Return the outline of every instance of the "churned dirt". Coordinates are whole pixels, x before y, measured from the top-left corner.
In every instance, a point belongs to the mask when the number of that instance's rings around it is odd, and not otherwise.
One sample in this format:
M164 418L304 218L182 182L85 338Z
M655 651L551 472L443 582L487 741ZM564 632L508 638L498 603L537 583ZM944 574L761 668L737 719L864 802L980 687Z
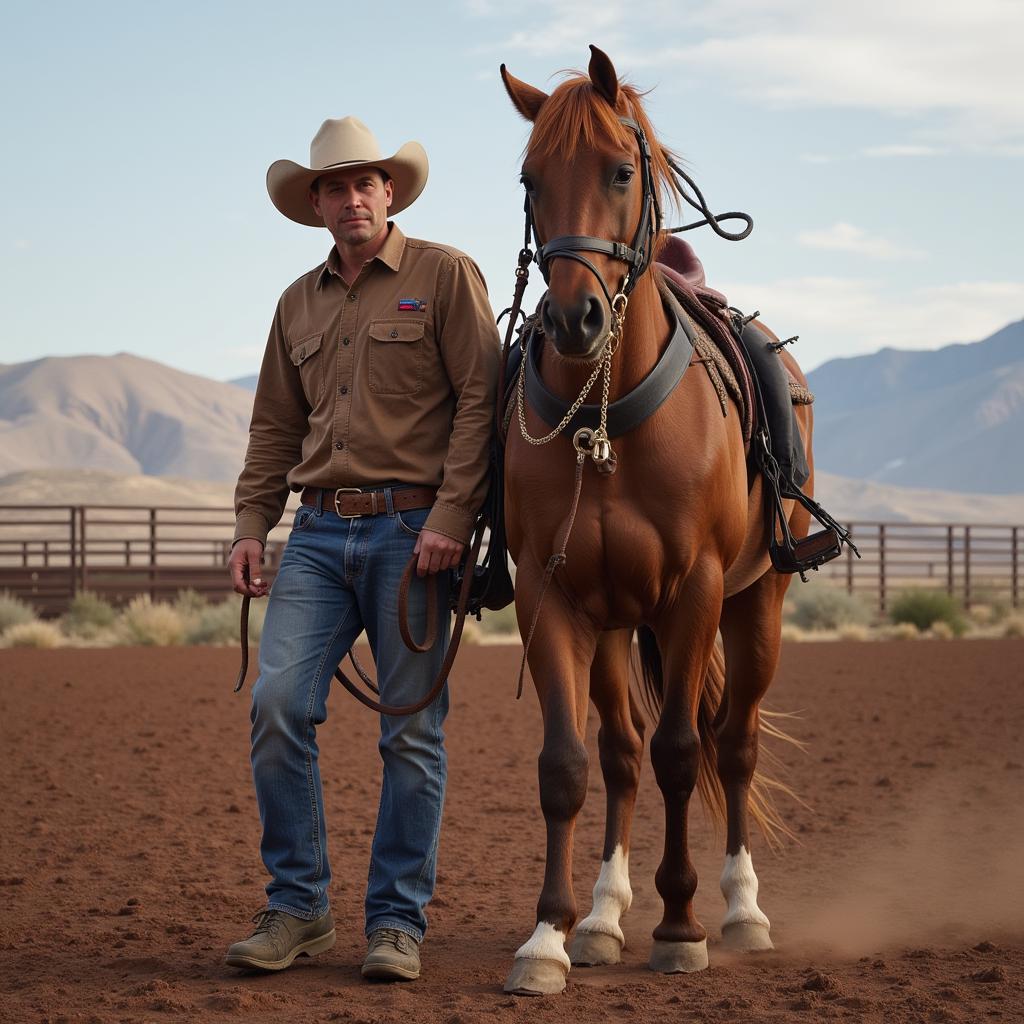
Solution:
M1024 1020L1024 640L794 645L787 648L768 705L801 714L784 723L807 749L774 746L787 766L786 779L808 806L786 799L782 806L798 838L776 855L754 843L762 906L772 921L776 952L743 957L720 946L722 840L697 811L693 819L693 854L700 881L695 910L709 930L711 969L695 976L659 976L646 970L651 931L661 912L653 880L662 845L662 807L649 765L645 767L630 862L635 905L623 921L629 947L620 966L573 970L565 994L541 1000L511 999L500 990L514 951L532 930L545 849L534 764L542 736L535 696L513 701L519 648L467 647L457 662L449 724L450 780L438 884L420 982L402 986L366 985L357 974L363 951L361 906L379 782L374 718L337 687L320 737L339 939L331 952L275 975L242 974L222 965L223 950L246 931L263 898L257 812L248 769L248 696L231 694L237 654L224 648L0 651L0 1021L327 1021L456 1024L491 1021L800 1021L931 1022ZM591 791L577 831L576 880L583 915L599 867L604 803L591 721Z

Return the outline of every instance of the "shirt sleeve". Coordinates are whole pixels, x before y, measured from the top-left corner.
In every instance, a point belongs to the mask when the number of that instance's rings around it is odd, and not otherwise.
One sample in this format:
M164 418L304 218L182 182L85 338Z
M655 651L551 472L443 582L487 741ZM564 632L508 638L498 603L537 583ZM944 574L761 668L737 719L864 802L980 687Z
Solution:
M303 441L309 429L308 418L311 410L304 393L298 369L292 364L281 324L281 307L279 303L271 328L256 388L245 462L234 492L236 522L233 543L244 538L254 538L266 544L267 535L281 519L289 492L287 473L301 462Z
M437 306L440 352L456 398L452 428L443 470L443 481L424 527L468 544L478 512L486 496L490 440L492 435L500 355L500 344L483 277L478 267L468 256L455 257L439 285Z

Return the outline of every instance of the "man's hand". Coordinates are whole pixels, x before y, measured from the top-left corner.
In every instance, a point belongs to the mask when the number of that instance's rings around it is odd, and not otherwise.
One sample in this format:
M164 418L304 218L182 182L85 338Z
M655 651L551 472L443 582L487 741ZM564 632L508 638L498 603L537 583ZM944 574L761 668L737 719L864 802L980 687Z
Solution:
M252 538L245 538L240 540L233 546L228 564L230 571L234 591L244 596L258 598L266 596L268 592L268 585L261 577L261 568L263 560L263 545L259 540Z
M419 555L417 574L421 577L455 567L459 564L464 548L463 544L444 535L424 528L420 533L413 551Z

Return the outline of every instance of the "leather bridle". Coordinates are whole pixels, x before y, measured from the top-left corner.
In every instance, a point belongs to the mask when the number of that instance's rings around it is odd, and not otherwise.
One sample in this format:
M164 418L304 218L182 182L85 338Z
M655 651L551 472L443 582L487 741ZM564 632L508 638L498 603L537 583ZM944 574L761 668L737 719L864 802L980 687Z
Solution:
M657 237L662 228L662 214L654 172L650 145L645 132L637 120L627 117L618 117L619 122L632 131L636 139L640 155L640 170L643 193L641 214L632 240L628 245L623 242L582 235L561 236L541 244L536 228L531 199L528 191L523 205L526 219L524 248L521 254L520 267L524 270L522 256L528 254L531 239L537 247L534 258L546 283L549 281L551 261L558 258L572 259L587 267L597 279L613 314L621 303L616 301L619 295L627 298L652 261ZM689 185L697 199L693 199L674 176L671 184L686 203L703 214L703 220L669 229L669 233L677 233L708 225L721 237L735 242L746 238L752 230L752 219L746 213L732 212L715 215L709 209L700 190L690 176L666 154L666 158L671 170ZM596 266L581 252L596 252L627 264L627 270L618 292L613 296ZM745 228L738 232L730 232L720 227L719 220L739 219L745 222Z
M641 213L631 244L589 236L575 235L561 236L542 244L537 234L530 196L527 194L525 205L527 239L533 238L537 247L534 259L545 281L549 280L551 260L559 258L572 259L582 264L593 273L601 285L610 309L615 307L614 299L596 266L580 252L596 252L627 264L628 268L622 284L617 293L628 297L636 283L649 266L653 257L654 244L661 227L661 211L654 179L650 146L643 128L632 118L620 117L619 121L635 134L640 154L640 170L643 192Z

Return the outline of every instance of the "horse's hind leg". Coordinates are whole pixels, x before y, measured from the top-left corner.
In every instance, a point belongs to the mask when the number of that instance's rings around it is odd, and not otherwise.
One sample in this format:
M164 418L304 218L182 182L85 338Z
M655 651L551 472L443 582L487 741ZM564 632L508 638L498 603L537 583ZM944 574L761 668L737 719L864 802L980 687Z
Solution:
M774 676L780 652L781 613L783 598L792 577L770 571L745 590L724 602L721 627L725 648L726 670L725 696L716 724L718 755L718 773L725 793L727 814L727 839L725 863L720 884L728 908L722 923L723 942L730 947L749 951L771 949L770 921L757 905L758 881L753 869L748 822L748 801L758 753L759 714L758 705Z
M668 973L700 971L708 966L706 931L693 914L692 902L697 886L697 875L688 853L687 824L689 802L702 770L702 743L698 725L706 674L713 650L721 607L723 583L720 566L707 564L695 567L674 606L654 628L663 664L662 709L658 725L651 738L650 749L655 775L664 800L666 820L664 854L654 880L664 903L664 917L655 929L649 965L652 970Z
M643 744L644 719L630 692L629 665L632 629L601 634L591 672L590 696L600 715L601 725L598 736L600 759L607 795L606 827L601 870L593 892L593 906L590 914L578 924L569 952L572 964L582 966L617 963L626 942L618 921L630 906L632 897L628 873L629 838L641 767Z

